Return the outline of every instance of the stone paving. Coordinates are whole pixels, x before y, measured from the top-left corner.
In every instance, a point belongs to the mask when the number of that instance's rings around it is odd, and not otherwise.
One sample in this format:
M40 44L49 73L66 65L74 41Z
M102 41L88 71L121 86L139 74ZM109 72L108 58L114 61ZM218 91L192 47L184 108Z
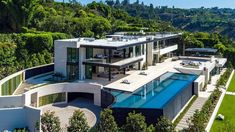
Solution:
M177 125L176 128L177 132L178 131L184 130L183 129L188 127L188 122L186 121L188 121L190 117L192 117L194 113L196 110L200 110L204 104L207 100L207 98L202 97L198 97L193 104L189 109L187 112Z
M41 107L43 113L47 111L51 111L55 112L55 115L59 117L62 129L66 131L66 129L69 124L69 119L73 114L74 111L79 109L80 110L84 113L86 120L87 118L88 125L93 128L99 119L99 114L101 110L101 108L97 106L93 105L93 101L82 98L79 98L75 100L67 104L48 105Z

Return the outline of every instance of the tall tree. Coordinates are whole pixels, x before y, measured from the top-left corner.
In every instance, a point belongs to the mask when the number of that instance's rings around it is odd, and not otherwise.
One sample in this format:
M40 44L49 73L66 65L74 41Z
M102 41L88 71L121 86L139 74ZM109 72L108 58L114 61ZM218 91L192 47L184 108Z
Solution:
M129 5L130 4L130 0L123 0L122 3L122 5Z
M124 131L137 132L146 132L147 128L147 124L145 122L145 118L141 113L137 113L133 112L131 113L129 113L127 118L126 119L126 125L124 127Z
M120 5L121 4L119 0L116 0L115 5L116 6Z
M89 131L89 127L87 121L83 112L79 110L75 110L72 116L69 120L69 124L68 129L67 127L68 132L87 132Z
M175 127L174 126L172 122L166 118L164 117L160 117L158 120L158 121L155 127L155 131L164 132L174 132Z
M41 118L41 128L43 132L59 132L61 130L59 117L55 116L55 112L52 112L48 111L42 115Z
M38 1L39 0L1 0L0 3L1 12L0 15L0 27L3 27L5 30L13 32L19 32L22 27L28 26L29 23L32 17L34 8Z
M118 132L118 127L113 116L112 115L112 110L108 109L104 109L100 114L100 121L97 126L98 131L101 132Z
M107 0L105 1L107 5L112 6L114 6L115 2L112 0Z

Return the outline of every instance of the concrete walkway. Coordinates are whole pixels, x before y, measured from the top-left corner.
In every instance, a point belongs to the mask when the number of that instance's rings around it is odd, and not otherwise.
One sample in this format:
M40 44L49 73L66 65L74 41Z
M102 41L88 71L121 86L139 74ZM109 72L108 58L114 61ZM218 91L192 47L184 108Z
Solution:
M188 121L190 117L192 117L194 113L196 110L200 110L204 104L207 100L207 98L199 97L198 97L192 105L184 116L177 125L176 128L177 132L178 131L184 130L183 129L188 127L188 122L186 121Z

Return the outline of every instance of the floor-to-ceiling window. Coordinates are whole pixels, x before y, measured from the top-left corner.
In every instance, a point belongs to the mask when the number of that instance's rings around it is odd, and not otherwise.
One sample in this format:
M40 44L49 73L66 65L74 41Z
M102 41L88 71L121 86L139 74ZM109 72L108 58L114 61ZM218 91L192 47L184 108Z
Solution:
M133 57L133 47L129 47L129 57Z
M67 71L68 79L71 80L79 79L79 49L77 48L67 48Z
M136 56L140 56L142 51L141 50L141 45L139 45L135 47L135 50Z
M145 53L145 44L142 44L142 55L146 54Z
M85 68L85 75L86 79L92 79L92 66L86 65ZM86 59L94 58L93 57L93 48L86 48Z

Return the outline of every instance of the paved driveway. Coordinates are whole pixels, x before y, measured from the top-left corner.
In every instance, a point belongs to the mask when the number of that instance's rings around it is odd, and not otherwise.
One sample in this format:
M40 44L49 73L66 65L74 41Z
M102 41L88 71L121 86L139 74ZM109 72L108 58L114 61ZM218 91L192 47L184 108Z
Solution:
M49 110L50 111L54 111L56 116L57 116L60 118L61 126L63 129L67 127L69 123L69 119L73 114L74 111L78 109L79 109L84 113L87 120L88 124L90 127L94 127L97 122L99 119L99 114L101 110L101 108L93 104L93 101L82 98L79 98L67 104L51 105L49 105L42 107L42 111L43 113Z

